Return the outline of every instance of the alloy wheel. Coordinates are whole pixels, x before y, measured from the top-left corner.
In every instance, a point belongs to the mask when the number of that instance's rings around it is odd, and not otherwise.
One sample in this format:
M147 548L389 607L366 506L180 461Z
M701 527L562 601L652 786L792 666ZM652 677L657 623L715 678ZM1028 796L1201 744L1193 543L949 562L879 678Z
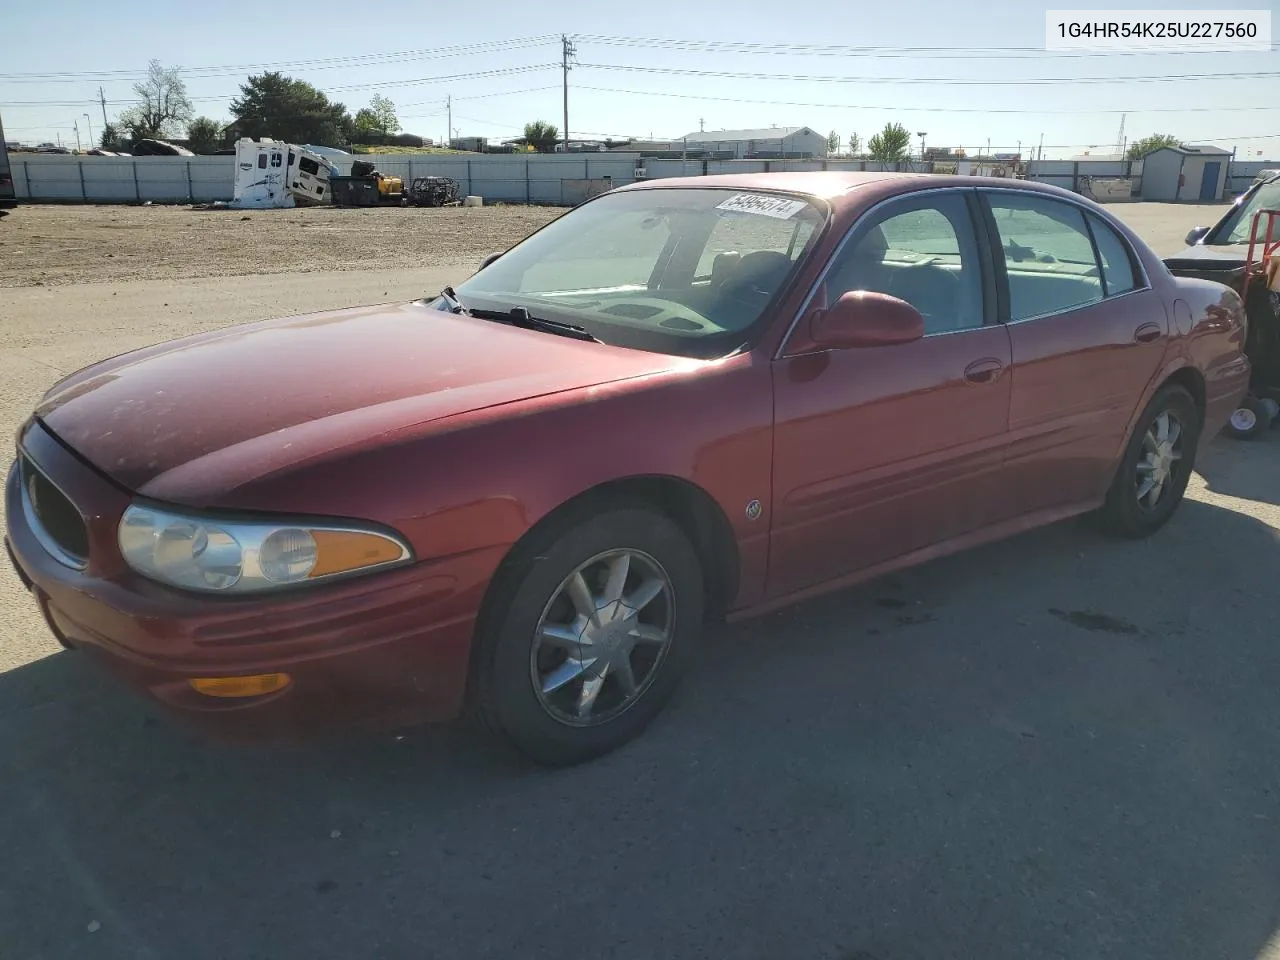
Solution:
M673 586L665 570L654 558L638 550L620 549L600 553L583 563L562 581L545 607L534 635L530 660L530 677L541 706L553 719L571 726L593 726L612 720L639 699L653 682L671 644L674 606Z
M1148 511L1155 510L1168 490L1174 488L1183 455L1183 426L1176 412L1166 409L1155 417L1147 429L1143 439L1135 474L1135 495L1140 507Z

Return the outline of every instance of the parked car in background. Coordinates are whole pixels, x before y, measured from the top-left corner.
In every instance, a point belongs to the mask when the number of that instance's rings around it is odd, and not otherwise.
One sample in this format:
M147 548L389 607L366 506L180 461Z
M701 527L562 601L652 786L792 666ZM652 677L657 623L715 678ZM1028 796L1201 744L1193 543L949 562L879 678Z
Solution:
M140 139L133 144L132 155L137 156L173 156L194 157L194 153L188 149L179 145L164 141L152 139Z
M2 124L0 127L0 208L10 208L16 204L16 191L8 154L9 143L4 140Z
M1253 274L1247 297L1248 332L1245 351L1252 365L1251 388L1224 428L1227 435L1237 439L1255 439L1280 422L1280 295L1261 262L1248 263L1249 247L1255 217L1264 210L1280 210L1280 171L1275 171L1249 188L1212 227L1194 227L1186 237L1188 248L1164 260L1174 275L1215 281L1243 293L1247 273ZM1259 226L1264 240L1267 222L1264 214ZM1280 221L1275 223L1276 239L1280 239ZM1260 242L1254 252L1256 258L1262 255Z
M11 557L59 640L96 656L170 710L223 732L253 735L454 717L468 700L491 727L543 763L578 762L629 741L659 712L687 667L707 617L747 617L904 566L1089 511L1118 536L1146 537L1167 522L1181 501L1201 441L1217 432L1247 387L1243 311L1238 295L1211 281L1174 278L1148 247L1104 208L1060 189L1018 180L820 172L663 180L631 185L583 203L432 299L255 323L150 347L92 365L56 383L21 429L5 496Z

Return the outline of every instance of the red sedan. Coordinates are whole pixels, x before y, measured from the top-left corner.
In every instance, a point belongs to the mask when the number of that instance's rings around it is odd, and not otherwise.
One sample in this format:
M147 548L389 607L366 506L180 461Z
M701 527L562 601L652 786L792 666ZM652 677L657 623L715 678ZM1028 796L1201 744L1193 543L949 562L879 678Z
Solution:
M455 716L467 702L524 751L543 762L575 762L616 747L641 731L674 690L709 616L740 617L1086 511L1123 536L1148 536L1168 520L1183 496L1200 442L1218 431L1247 388L1244 317L1237 294L1212 282L1175 278L1146 246L1103 208L1059 189L1025 182L882 174L804 173L657 181L619 189L572 210L435 299L264 322L167 343L101 362L56 383L21 430L6 490L9 552L54 632L66 646L91 651L172 710L229 733L256 735Z

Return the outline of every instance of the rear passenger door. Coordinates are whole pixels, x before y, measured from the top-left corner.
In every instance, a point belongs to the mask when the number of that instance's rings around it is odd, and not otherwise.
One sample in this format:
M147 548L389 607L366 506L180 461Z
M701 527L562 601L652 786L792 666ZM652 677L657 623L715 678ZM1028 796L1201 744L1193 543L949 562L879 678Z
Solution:
M1136 406L1163 359L1168 339L1168 320L1161 296L1152 291L1128 241L1093 212L1068 200L1017 191L982 190L995 254L1002 306L1010 334L1012 357L1010 432L1006 468L1011 494L1002 511L1004 518L1103 497L1110 482L1120 444Z

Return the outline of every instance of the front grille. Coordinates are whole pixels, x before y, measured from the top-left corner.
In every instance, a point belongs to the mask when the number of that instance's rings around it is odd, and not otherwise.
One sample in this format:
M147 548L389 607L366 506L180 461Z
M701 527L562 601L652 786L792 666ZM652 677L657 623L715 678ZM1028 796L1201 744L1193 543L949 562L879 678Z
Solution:
M27 514L27 519L37 537L55 558L66 564L77 567L83 567L88 557L88 532L83 517L67 497L23 454L20 459L23 504Z

